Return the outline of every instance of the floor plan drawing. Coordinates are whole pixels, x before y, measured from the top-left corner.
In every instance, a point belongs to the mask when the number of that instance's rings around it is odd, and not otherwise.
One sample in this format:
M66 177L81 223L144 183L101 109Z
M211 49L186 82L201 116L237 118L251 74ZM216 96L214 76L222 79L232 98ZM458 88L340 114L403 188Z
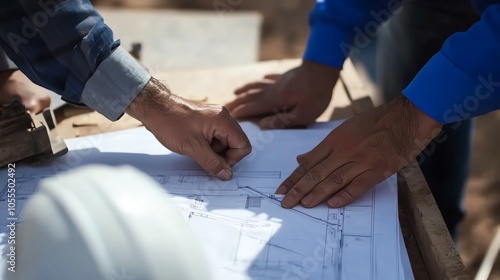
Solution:
M226 183L221 181L201 170L191 169L193 170L159 170L157 174L149 174L154 178L162 185L167 186L169 190L179 189L179 191L210 189L211 185L215 186L222 191L236 191L240 182L246 179L281 179L282 175L280 171L237 171L233 173L233 180Z
M395 180L387 180L376 186L355 202L343 208L328 208L325 204L309 209L299 206L292 209L281 208L282 195L273 194L277 187L296 167L295 156L312 148L331 130L317 130L307 131L309 137L301 137L300 143L288 141L304 131L284 130L274 132L272 141L265 146L264 150L254 150L255 156L246 158L234 168L232 180L224 182L211 176L185 157L171 154L160 146L154 146L154 138L143 128L118 132L109 135L91 152L82 157L78 165L93 164L97 163L110 165L129 164L148 174L164 188L172 202L176 205L186 221L200 239L209 258L216 279L254 279L258 280L277 279L318 279L322 280L375 279L402 279L400 247ZM36 192L39 181L45 177L57 175L53 163L39 167L20 166L17 170L19 182L17 192L24 200ZM133 151L130 162L118 162L117 157L128 158L120 153L123 148L108 142L115 138L126 139L131 143L121 143L127 147L145 147ZM6 221L6 185L0 185L0 220ZM70 152L65 157L77 154L78 141L86 141L82 138L68 141ZM249 137L259 131L255 125L242 125ZM0 232L5 232L5 225L1 224ZM64 157L59 160L58 167L64 162Z

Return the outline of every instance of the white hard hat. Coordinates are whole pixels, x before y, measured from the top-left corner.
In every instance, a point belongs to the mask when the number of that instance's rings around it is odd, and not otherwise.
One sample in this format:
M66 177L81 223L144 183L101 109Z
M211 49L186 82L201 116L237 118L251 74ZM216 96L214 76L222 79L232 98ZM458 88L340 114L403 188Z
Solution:
M42 181L40 189L28 202L23 211L23 222L18 228L16 244L16 273L6 272L6 279L27 280L52 280L56 279L75 280L161 280L165 279L186 280L211 279L203 250L178 210L169 200L165 191L161 189L155 181L133 168L127 167L89 166Z

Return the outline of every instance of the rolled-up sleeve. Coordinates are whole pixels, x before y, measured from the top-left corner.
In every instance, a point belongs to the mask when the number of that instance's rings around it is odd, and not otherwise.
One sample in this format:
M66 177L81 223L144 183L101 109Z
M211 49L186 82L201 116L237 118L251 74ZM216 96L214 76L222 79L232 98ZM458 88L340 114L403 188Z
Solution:
M120 42L114 40L112 30L105 24L103 19L92 6L88 0L41 0L37 1L25 0L18 1L5 1L0 12L0 44L7 54L15 63L32 81L61 95L64 100L76 104L84 104L94 109L113 121L119 118L131 102L150 79L150 74L124 50L119 46Z

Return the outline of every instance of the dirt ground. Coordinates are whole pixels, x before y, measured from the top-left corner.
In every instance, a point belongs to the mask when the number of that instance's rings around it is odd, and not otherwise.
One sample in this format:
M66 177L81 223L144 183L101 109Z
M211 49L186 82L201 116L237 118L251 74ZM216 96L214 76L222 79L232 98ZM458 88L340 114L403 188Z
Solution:
M500 110L477 119L475 133L473 161L465 199L466 217L461 227L458 244L460 253L471 275L474 276L493 237L495 227L500 224L500 154L500 131L498 127L500 123ZM140 1L132 0L94 0L95 4L108 6L134 8L202 9L215 11L220 8L224 12L234 12L248 10L259 11L264 17L260 54L260 60L291 58L301 57L308 34L307 16L315 2L311 0L276 0L256 1L234 0L144 0ZM500 280L500 259L498 259L491 279Z

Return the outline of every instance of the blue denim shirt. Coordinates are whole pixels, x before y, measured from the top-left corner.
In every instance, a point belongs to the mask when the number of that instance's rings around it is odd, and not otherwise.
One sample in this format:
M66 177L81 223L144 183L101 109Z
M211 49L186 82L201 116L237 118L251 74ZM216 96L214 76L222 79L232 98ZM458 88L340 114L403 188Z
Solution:
M0 12L0 44L6 53L32 81L61 95L62 99L71 103L87 105L112 120L118 119L132 101L144 87L151 77L147 70L142 66L120 46L120 42L114 40L112 30L104 23L103 19L95 10L89 0L11 0L2 2Z
M429 116L443 124L470 118L487 113L493 110L500 109L500 0L474 0L472 2L481 15L481 20L472 26L468 31L454 34L447 39L442 48L421 70L403 93L412 103ZM309 18L311 30L304 56L305 60L313 61L334 67L341 68L346 57L353 51L359 51L365 46L367 35L375 33L377 26L390 17L391 13L397 12L401 0L317 0L316 5Z

